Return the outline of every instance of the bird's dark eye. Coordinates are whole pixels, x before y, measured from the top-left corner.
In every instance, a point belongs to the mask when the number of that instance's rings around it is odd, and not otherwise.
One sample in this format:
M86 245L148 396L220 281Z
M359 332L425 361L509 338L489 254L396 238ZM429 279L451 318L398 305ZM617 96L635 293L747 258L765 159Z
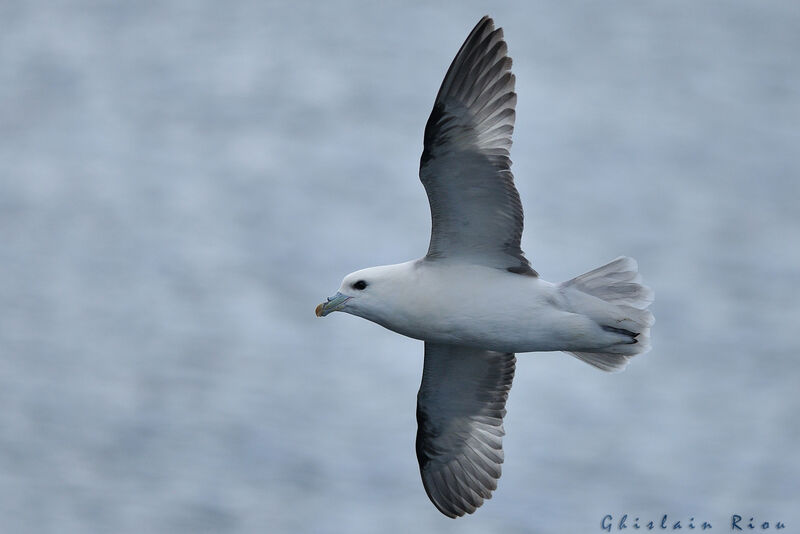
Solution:
M359 280L352 285L352 288L358 290L363 290L367 287L367 283L363 280Z

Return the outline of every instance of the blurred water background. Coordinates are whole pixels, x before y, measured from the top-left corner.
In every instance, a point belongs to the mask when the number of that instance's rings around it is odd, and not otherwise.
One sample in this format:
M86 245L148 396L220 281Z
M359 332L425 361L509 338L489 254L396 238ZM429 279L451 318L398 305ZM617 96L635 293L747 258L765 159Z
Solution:
M0 14L0 531L12 533L270 532L302 533L441 532L599 532L602 516L708 521L725 531L732 513L800 529L800 365L800 246L800 135L800 7L795 1L438 3L201 1L132 2L3 0ZM624 254L637 258L647 283L656 290L654 350L618 375L606 375L561 353L522 355L508 406L506 460L498 491L475 515L454 522L437 513L423 491L414 454L415 398L422 369L422 344L342 313L316 320L312 310L351 270L419 257L426 251L430 214L417 174L424 125L442 76L470 28L487 12L504 28L517 73L518 115L512 159L527 218L523 248L545 280L562 281Z

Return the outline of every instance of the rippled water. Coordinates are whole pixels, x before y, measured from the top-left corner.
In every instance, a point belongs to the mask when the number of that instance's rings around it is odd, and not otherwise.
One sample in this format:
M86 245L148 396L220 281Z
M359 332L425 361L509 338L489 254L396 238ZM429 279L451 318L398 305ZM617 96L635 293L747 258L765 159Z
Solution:
M315 319L312 308L352 269L416 258L426 251L430 215L416 172L425 121L444 71L462 40L487 8L484 3L411 7L348 2L332 5L255 2L87 2L3 2L0 11L0 528L4 532L411 532L599 532L603 515L706 520L725 531L733 513L800 528L800 425L798 421L800 238L798 127L800 123L800 10L795 2L511 3L490 10L506 33L517 76L518 116L512 158L527 217L523 247L544 279L561 281L626 253L637 258L646 281L656 290L654 350L618 375L606 375L562 354L522 355L508 406L505 470L495 497L471 517L454 521L442 517L424 496L414 454L415 396L421 373L422 345L347 315Z

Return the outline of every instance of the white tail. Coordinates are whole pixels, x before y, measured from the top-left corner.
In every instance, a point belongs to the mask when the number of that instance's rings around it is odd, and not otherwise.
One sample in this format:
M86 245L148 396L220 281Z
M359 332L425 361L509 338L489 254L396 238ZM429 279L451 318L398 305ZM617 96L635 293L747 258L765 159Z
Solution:
M626 335L623 342L599 349L599 352L568 352L572 355L602 370L614 372L623 370L631 357L650 351L650 329L656 320L647 308L654 301L654 295L651 289L641 284L637 263L633 258L619 257L610 263L565 282L560 285L560 289L569 300L579 306L581 312L592 318L605 330ZM607 304L599 307L596 298ZM586 294L596 299L585 299Z

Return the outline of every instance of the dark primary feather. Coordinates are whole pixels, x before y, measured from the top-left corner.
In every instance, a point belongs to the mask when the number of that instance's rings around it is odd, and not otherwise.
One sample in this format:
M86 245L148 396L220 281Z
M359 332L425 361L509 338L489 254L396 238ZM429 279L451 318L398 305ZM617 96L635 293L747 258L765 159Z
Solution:
M503 419L506 413L505 405L513 379L516 360L514 354L499 353L475 348L430 343L426 341L423 376L418 396L417 409L418 431L416 441L416 448L423 484L430 499L443 514L454 518L476 510L497 486L503 461L502 438L504 434Z
M457 258L478 264L501 268L514 273L537 276L520 248L523 225L523 210L510 168L509 152L515 117L516 96L514 89L515 80L501 28L495 30L492 18L484 17L472 31L454 59L443 81L425 129L424 148L421 159L420 178L426 190L431 208L432 232L426 260Z

